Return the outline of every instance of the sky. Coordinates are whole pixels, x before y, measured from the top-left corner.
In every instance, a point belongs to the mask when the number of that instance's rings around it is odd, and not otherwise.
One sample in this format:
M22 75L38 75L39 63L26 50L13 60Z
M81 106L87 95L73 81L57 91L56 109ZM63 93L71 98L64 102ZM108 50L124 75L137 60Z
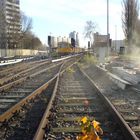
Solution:
M53 36L66 36L68 37L70 32L75 31L79 32L80 42L81 46L85 46L87 44L87 40L84 39L83 35L85 26L87 21L91 20L92 21L97 23L97 29L95 30L101 34L107 34L107 21L106 17L107 13L106 10L107 4L107 0L20 0L20 7L23 12L28 16L32 18L33 22L33 27L32 31L40 38L43 43L47 43L47 36L51 34ZM119 39L124 39L124 35L122 29L121 14L122 16L122 0L109 0L109 32L113 40L116 39L121 40Z

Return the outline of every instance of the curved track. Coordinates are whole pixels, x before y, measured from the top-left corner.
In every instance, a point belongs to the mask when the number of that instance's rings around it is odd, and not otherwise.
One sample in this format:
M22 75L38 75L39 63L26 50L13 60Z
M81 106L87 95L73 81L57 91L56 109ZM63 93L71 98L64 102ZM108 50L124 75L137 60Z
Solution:
M37 126L40 122L43 113L44 113L51 96L56 79L58 75L60 67L63 72L67 66L74 64L75 60L77 59L74 58L70 59L65 61L67 62L64 63L60 62L56 65L52 65L52 67L33 74L23 82L7 91L2 92L0 96L0 100L4 102L0 106L1 115L0 116L0 129L1 135L0 133L0 138L5 139L23 139L28 140L26 139L31 139L35 133ZM28 133L29 129L31 130L30 134ZM79 59L79 57L76 58ZM22 136L25 135L25 137Z
M37 72L35 71L40 71L42 69L47 68L45 67L51 63L50 61L46 61L42 60L44 61L41 60L41 61L30 62L26 63L21 63L15 66L12 66L12 68L7 69L0 72L0 85L1 87L13 81L15 81L19 79L24 76L24 77L29 75L29 74Z

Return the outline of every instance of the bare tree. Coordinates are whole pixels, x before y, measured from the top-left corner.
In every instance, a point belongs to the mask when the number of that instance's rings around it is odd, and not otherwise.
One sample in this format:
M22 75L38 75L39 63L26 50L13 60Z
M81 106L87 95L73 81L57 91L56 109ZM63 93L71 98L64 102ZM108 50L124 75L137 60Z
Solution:
M18 47L22 46L23 42L25 39L26 37L27 39L27 34L30 34L32 27L32 19L24 14L25 13L21 12L19 18L18 15L14 15L14 20L10 22L14 23L13 24L13 27L12 27L14 31L11 36L14 43L16 43L13 45L16 45ZM19 23L19 27L18 30L16 30L17 26L18 22Z
M3 10L1 10L0 13L0 36L1 44L3 44L4 48L18 48L23 45L22 44L24 38L28 36L25 34L27 34L31 31L32 25L32 19L28 17L22 12L18 13L14 12L11 13L10 18L9 20L6 19L6 15L5 15Z
M42 43L38 37L31 32L27 32L29 33L25 34L25 36L23 40L23 48L26 49L42 49L43 46Z
M31 18L27 16L22 12L21 15L21 21L22 27L21 32L23 36L29 32L31 31L32 27L32 18Z
M97 29L97 24L94 22L90 20L91 21L87 21L85 26L84 33L85 38L91 39L90 40L91 42L93 39L93 35L95 31L96 27Z
M22 48L27 48L25 47L27 46L24 47L25 43L26 44L25 41L30 40L31 36L32 32L31 34L32 24L32 18L31 18L27 16L22 12L21 13L21 26L22 24L21 29L21 40L20 38Z
M138 18L139 9L138 0L123 0L122 3L123 8L122 15L122 25L125 37L129 47L131 46L134 41L133 35L136 30L136 26Z

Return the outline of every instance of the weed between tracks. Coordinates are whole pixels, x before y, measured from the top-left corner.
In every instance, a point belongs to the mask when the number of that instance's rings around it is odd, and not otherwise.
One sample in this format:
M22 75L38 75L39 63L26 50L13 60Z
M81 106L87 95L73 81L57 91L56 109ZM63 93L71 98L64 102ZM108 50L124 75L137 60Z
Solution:
M83 61L84 63L89 64L97 64L98 62L96 58L92 55L87 54L87 55L84 56Z
M73 68L68 68L67 71L69 73L74 73L75 72Z
M91 65L99 64L98 63L97 59L92 55L88 54L84 56L82 60L78 63L78 66L83 68L87 68Z

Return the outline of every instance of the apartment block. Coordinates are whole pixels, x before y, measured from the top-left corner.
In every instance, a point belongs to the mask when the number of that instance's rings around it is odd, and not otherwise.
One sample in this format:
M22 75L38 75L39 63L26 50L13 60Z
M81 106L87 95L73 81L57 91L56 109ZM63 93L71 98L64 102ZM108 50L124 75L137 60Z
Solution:
M20 31L21 27L20 16L20 1L18 0L0 0L0 14L1 12L0 17L0 48L16 48L17 40L16 41L17 36L19 36Z
M74 31L70 33L69 36L71 39L71 43L73 47L79 47L79 36L78 32Z

